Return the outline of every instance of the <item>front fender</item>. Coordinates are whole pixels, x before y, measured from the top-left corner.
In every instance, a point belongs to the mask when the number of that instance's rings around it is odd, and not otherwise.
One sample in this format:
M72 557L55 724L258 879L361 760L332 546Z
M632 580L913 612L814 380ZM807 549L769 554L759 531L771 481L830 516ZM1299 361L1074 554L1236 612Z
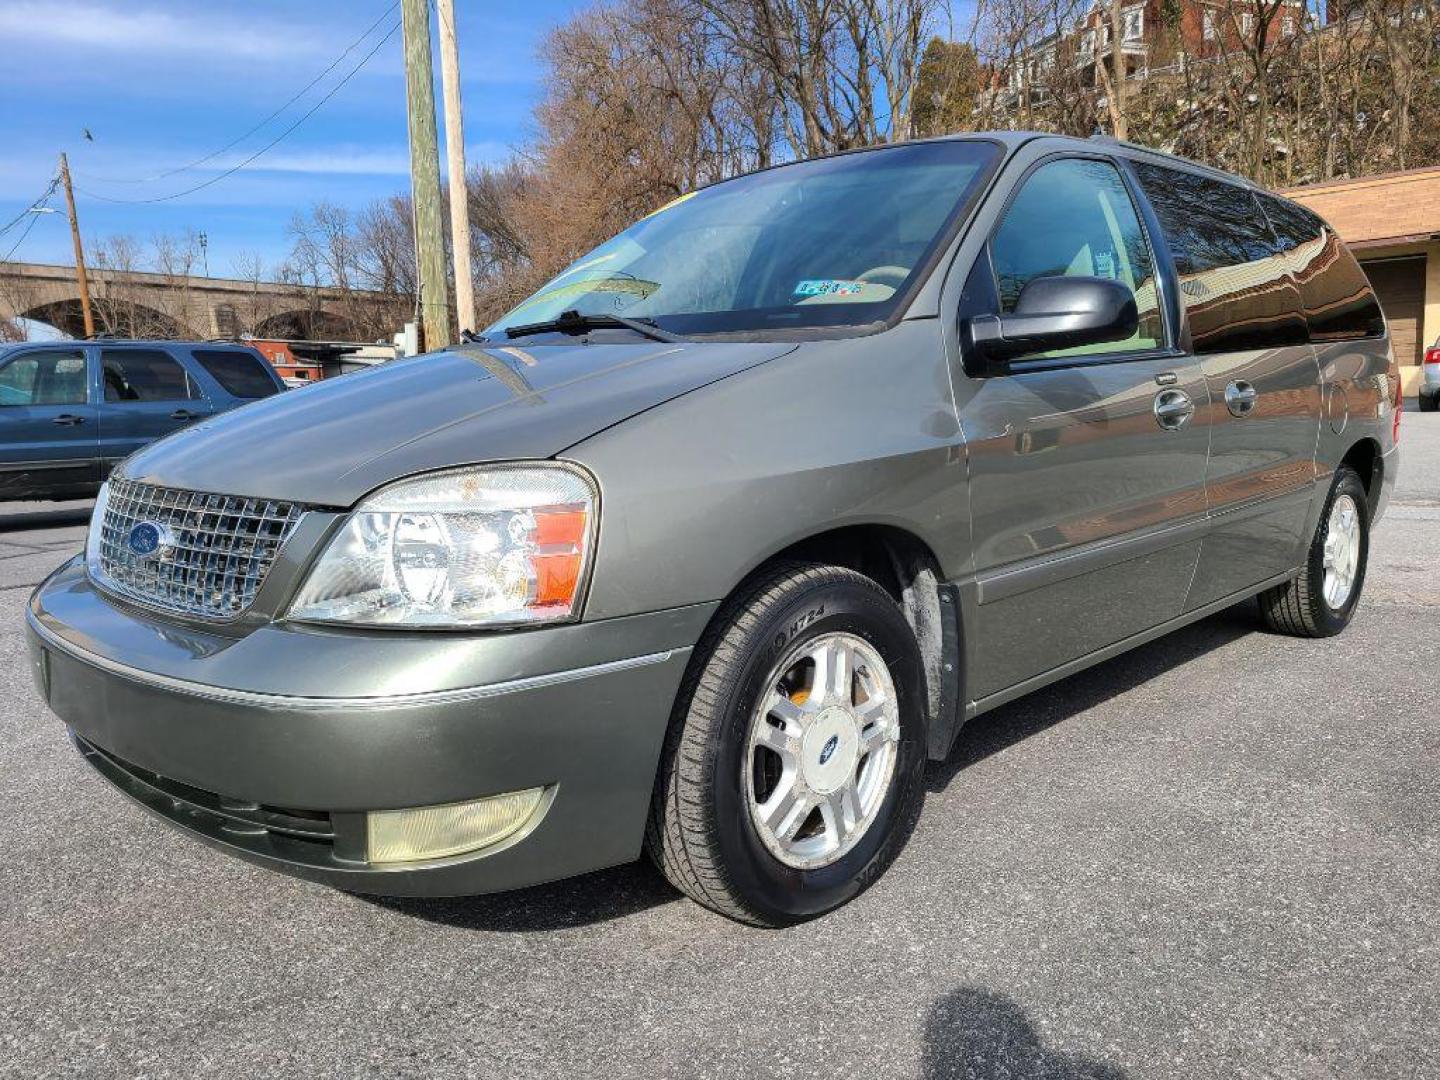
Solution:
M594 576L584 618L594 619L720 599L766 558L808 537L843 526L878 523L909 531L931 548L945 579L957 577L969 563L969 514L965 491L965 460L937 319L907 321L879 335L803 344L795 353L681 396L582 442L561 455L584 465L600 479L602 505Z

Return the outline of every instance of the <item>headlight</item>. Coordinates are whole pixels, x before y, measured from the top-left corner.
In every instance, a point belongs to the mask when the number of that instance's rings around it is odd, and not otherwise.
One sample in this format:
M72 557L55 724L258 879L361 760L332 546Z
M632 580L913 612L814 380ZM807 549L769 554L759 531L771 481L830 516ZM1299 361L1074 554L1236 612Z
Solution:
M577 469L556 465L471 467L422 476L384 487L361 502L330 541L290 608L290 619L381 626L467 627L561 621L577 614L594 534L596 493L593 483Z
M108 504L109 488L107 481L101 488L96 500L88 530L85 548L85 561L88 572L93 576L99 571L100 559L100 550L103 524Z

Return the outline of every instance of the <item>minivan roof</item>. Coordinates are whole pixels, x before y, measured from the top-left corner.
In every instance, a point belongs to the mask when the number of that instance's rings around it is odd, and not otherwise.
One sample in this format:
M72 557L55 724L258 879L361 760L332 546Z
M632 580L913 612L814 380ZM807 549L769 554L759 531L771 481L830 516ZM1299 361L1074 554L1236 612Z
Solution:
M1249 179L1202 163L1141 144L1098 133L1086 138L1036 131L1007 131L958 133L921 141L939 141L985 139L1000 143L1011 152L1032 141L1044 140L1079 150L1094 152L1098 147L1122 150L1156 159L1172 165L1207 174L1234 184L1258 191L1268 191Z
M1083 138L1039 131L1003 130L993 131L960 132L921 139L856 147L808 158L780 162L705 185L701 189L741 176L770 171L807 161L838 157L895 147L925 143L957 141L987 141L1001 146L1008 156L1026 144L1040 140L1081 151L1095 152L1100 148L1125 151L1126 156L1145 157L1168 166L1200 173L1256 191L1273 193L1244 177L1195 161L1136 143L1101 134Z

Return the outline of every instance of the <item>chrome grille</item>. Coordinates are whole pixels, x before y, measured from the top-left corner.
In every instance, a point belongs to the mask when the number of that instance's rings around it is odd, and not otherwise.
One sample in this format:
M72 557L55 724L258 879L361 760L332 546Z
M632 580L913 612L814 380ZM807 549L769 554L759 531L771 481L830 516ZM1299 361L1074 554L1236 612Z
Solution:
M250 607L279 550L298 523L306 508L295 503L179 490L114 478L110 481L99 540L99 567L91 567L98 583L118 595L174 613L213 619L235 618ZM140 555L131 549L131 532L142 522L159 526L167 542L154 554Z

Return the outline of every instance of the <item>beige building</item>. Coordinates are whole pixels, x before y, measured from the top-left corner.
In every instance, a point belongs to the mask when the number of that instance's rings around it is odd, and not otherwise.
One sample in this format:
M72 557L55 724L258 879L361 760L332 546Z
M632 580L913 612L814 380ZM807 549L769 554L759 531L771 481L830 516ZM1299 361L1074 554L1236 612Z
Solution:
M1298 187L1283 193L1314 210L1337 230L1362 264L1375 289L1390 327L1395 355L1401 366L1406 394L1415 394L1424 349L1440 340L1440 166Z

